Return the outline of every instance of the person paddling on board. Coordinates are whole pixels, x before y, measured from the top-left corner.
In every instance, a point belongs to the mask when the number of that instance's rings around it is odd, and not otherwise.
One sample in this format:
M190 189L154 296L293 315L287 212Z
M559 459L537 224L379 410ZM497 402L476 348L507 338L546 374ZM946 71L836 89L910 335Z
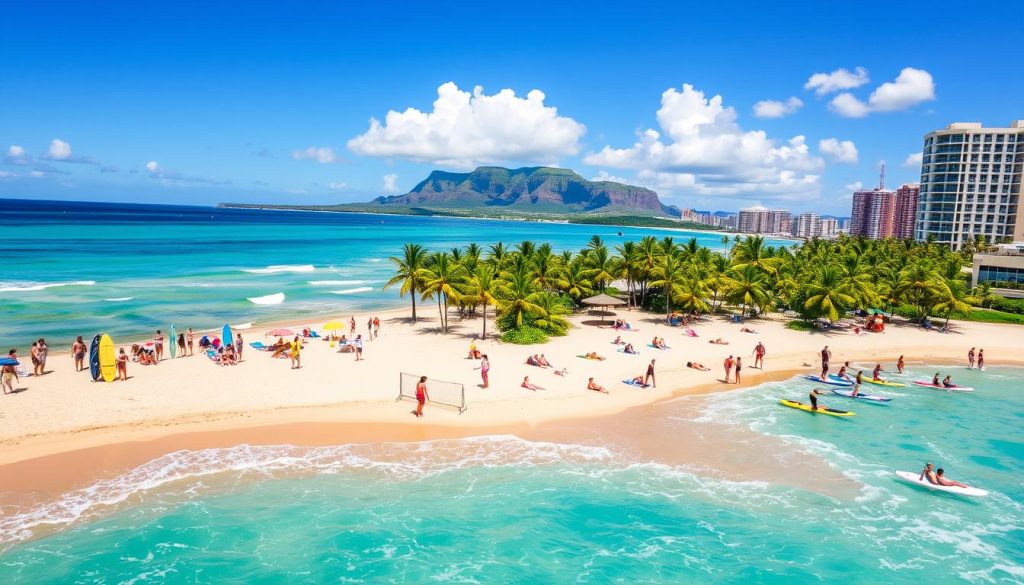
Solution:
M845 364L840 367L840 368L837 374L837 377L841 379L848 379L847 372L847 365Z
M876 363L876 365L874 369L873 370L873 380L878 381L882 381L880 377L880 373L882 372L882 368L880 364L881 363Z
M947 388L951 388L955 386L954 385L951 380L951 375L947 375L943 380L942 383L943 387Z
M851 396L855 398L858 397L861 386L863 379L863 372L862 370L857 373Z
M811 404L812 410L825 410L827 409L823 404L819 407L818 403L817 396L825 394L824 390L817 389L813 389L809 394L809 399Z
M933 377L931 384L932 385L937 387L940 386L940 376L938 372L936 372Z
M897 370L899 374L903 374L905 365L904 356L900 355L897 362Z

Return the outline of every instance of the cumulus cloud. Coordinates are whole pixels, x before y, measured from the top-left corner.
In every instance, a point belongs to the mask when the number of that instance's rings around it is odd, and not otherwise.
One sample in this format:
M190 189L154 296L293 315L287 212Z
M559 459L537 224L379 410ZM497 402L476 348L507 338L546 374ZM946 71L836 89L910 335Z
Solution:
M311 160L323 164L328 164L344 162L344 159L338 155L335 149L331 147L319 147L311 146L303 150L296 150L291 153L291 157L296 160Z
M913 168L920 168L923 160L923 153L919 152L909 154L903 163L903 166Z
M343 182L331 182L327 185L330 190L335 191L341 191L347 189L347 183Z
M794 113L804 105L802 101L796 97L791 97L784 101L772 100L765 100L759 101L754 104L753 109L755 116L761 118L780 118Z
M858 161L858 152L854 142L847 140L841 141L835 138L829 138L819 141L819 151L828 156L836 162L846 164L856 164Z
M601 151L587 155L583 161L591 165L638 170L638 179L656 188L678 190L697 195L726 195L744 197L805 198L809 195L817 195L820 189L820 172L824 167L824 160L811 154L804 136L796 136L781 142L768 137L764 131L743 131L737 123L735 109L724 106L720 94L710 98L690 85L684 85L681 92L672 87L662 94L661 106L656 115L661 130L647 129L639 133L637 141L628 148L604 147Z
M863 190L864 184L860 181L855 181L855 182L845 185L845 190L852 192L859 191Z
M7 171L0 170L0 178L11 178L16 176L15 174Z
M396 193L401 192L397 184L398 174L385 174L382 179L382 191L386 193Z
M208 177L185 174L172 169L166 169L160 165L157 161L149 161L144 166L149 177L155 179L159 180L166 185L186 183L191 183L217 185L225 185L230 184L230 181Z
M27 154L25 149L21 146L17 145L10 145L5 156L4 161L7 164L23 166L32 164L32 159Z
M862 67L856 67L853 73L843 67L829 73L814 73L804 85L804 89L814 90L815 94L820 97L829 93L859 87L870 81L867 70Z
M918 104L935 99L935 87L933 78L930 73L924 70L907 67L902 70L895 80L881 84L870 95L866 103L848 92L837 95L830 103L830 109L844 117L863 117L872 112L889 112L906 110Z
M460 90L454 82L447 82L438 88L432 111L424 112L411 107L401 112L392 110L386 114L384 123L372 117L367 132L349 140L347 146L353 152L364 156L390 157L468 169L479 164L513 161L549 162L563 156L576 154L580 151L579 141L586 131L585 126L569 117L559 116L556 107L545 105L545 93L535 89L521 99L510 89L503 89L492 95L486 95L479 85L471 92Z
M53 139L50 144L45 158L52 160L65 160L70 158L72 154L71 147L69 143L59 139Z

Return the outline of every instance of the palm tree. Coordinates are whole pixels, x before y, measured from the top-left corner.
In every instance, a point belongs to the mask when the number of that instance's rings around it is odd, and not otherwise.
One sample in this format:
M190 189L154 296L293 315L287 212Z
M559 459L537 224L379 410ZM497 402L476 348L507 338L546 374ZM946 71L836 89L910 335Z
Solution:
M539 316L535 321L536 326L550 333L560 335L565 333L570 327L570 322L564 317L571 312L568 306L566 306L565 298L548 292L538 292L532 301L543 310L543 314Z
M531 259L536 249L536 246L534 242L527 240L523 240L520 244L516 245L516 250L519 254L528 259Z
M807 298L804 304L804 310L815 317L824 316L833 322L848 310L854 308L856 303L856 298L850 289L851 285L843 283L843 273L834 266L824 265L819 267L812 282L807 285Z
M607 247L602 244L591 249L586 256L592 282L597 285L600 291L604 291L608 283L614 280L618 271L617 263L610 253Z
M578 302L581 299L592 294L593 290L591 282L588 276L589 271L585 266L581 259L578 257L566 265L559 276L557 283L558 288L570 296L573 300Z
M486 339L487 309L488 305L497 305L496 295L498 290L498 282L496 278L494 268L486 264L478 264L466 281L466 296L476 303L482 306L482 330L481 339Z
M762 308L766 306L769 299L769 295L766 285L766 273L750 262L746 264L734 266L725 283L726 297L729 301L735 304L741 304L741 315L745 315L747 306Z
M540 317L545 315L544 309L536 303L538 294L533 283L532 275L525 265L521 265L518 270L503 273L498 289L497 303L502 315L514 315L516 327L522 327L527 316Z
M659 246L655 237L651 236L645 236L640 241L638 247L638 271L637 276L641 281L641 306L645 305L648 282L652 275L659 253Z
M538 247L533 254L532 257L536 279L536 283L542 290L549 291L554 289L559 270L559 257L553 254L550 244L545 243Z
M412 319L415 324L417 320L416 305L416 291L423 290L421 286L427 261L426 250L420 244L407 243L403 247L403 257L390 257L389 260L396 266L396 274L386 282L383 288L386 289L397 284L401 284L399 292L400 296L410 295L412 303Z
M502 270L509 255L508 250L502 242L498 242L489 246L489 250L488 261L491 262L497 271Z
M635 243L631 241L627 241L620 245L615 246L620 258L620 263L626 278L628 306L635 306L635 286L637 271L638 250Z
M932 261L928 259L920 259L911 264L900 273L900 280L899 293L910 301L917 309L922 320L927 317L934 302L934 297L939 291L939 285L941 278Z
M650 281L651 286L661 288L665 296L665 310L667 320L671 314L671 301L674 297L682 295L682 288L685 278L684 265L678 253L668 253L660 256L658 262L653 271L654 280Z
M755 235L744 238L735 245L732 251L735 268L742 270L745 266L750 265L766 273L773 274L776 270L779 263L777 259L771 257L770 248L766 246L764 237Z
M443 252L436 252L431 258L431 264L429 269L425 274L423 292L424 300L432 295L436 296L438 304L439 313L443 332L448 332L448 305L449 299L457 300L461 297L458 289L465 276L465 268L453 260L450 254Z
M971 305L967 303L968 297L966 290L966 284L959 280L952 280L945 282L939 293L938 300L933 309L938 313L944 313L945 317L945 327L948 327L949 321L953 314L962 315L969 315L972 310Z

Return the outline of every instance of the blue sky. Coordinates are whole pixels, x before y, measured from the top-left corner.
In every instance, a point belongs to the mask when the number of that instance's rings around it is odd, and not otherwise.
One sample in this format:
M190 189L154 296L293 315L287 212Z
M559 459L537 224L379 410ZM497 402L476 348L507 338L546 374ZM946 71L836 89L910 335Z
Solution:
M410 189L433 169L465 170L481 163L514 166L558 164L589 178L610 178L648 186L678 206L733 210L752 204L846 214L852 185L875 186L880 160L886 160L889 185L916 180L919 169L909 155L920 152L922 134L957 120L1000 126L1024 117L1024 79L1016 73L1019 35L1005 27L1024 18L1020 3L791 3L782 8L766 3L555 3L337 3L85 3L21 2L6 6L0 24L0 197L205 204L229 201L304 203L354 202Z

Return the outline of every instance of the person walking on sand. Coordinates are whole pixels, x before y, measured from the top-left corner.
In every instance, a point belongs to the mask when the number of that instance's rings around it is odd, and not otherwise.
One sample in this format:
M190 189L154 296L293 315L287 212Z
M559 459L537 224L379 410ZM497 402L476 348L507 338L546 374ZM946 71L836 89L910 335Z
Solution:
M984 358L983 349L979 349L977 357L977 369L980 371L984 369Z
M766 349L763 342L759 341L753 352L755 357L755 361L753 367L759 369L763 369L764 365L763 361L766 353Z
M741 357L737 356L735 363L735 378L734 383L738 385L741 381L741 372L742 366Z
M976 356L974 346L969 351L967 355L968 361L968 369L975 367L975 356Z
M116 380L123 381L127 381L127 364L129 360L124 348L122 346L115 362L117 375Z
M832 354L827 345L820 352L821 357L822 369L820 377L821 381L826 381L826 377L828 373L829 369L829 364Z
M350 319L350 337L354 337L356 333L356 321L354 316L353 315Z
M73 344L71 348L71 353L74 360L75 368L76 372L80 372L85 368L84 363L87 347L83 340L82 336L78 336Z
M423 410L425 403L429 398L429 394L426 386L427 376L421 376L416 386L416 393L417 407L412 413L418 418L423 416Z
M489 373L490 367L489 360L487 354L482 354L482 360L480 366L482 383L481 388L486 389L489 387Z
M375 316L373 320L374 337L376 338L379 337L380 322L379 317Z
M368 336L367 340L372 340L373 338L373 320L372 318L368 318L367 325Z
M156 330L156 332L152 340L154 345L155 360L158 362L162 359L164 338L160 330ZM229 343L229 340L225 340L225 343Z
M193 355L194 345L194 334L192 328L187 329L186 340L188 352L188 355Z
M236 358L237 362L241 362L243 355L244 342L242 334L238 333L236 336L236 340L234 346Z
M734 357L730 354L724 361L725 380L723 381L726 383L731 383L731 376L732 370L734 366Z
M176 341L178 348L178 357L184 357L187 355L186 350L187 347L185 335L184 333L179 333Z
M14 383L20 380L17 371L16 366L11 364L0 367L0 386L2 386L4 395L15 392ZM9 360L17 361L17 349L11 348L7 356Z
M301 351L301 342L299 336L296 335L291 345L289 355L291 362L291 369L299 369L301 366L301 361L300 357Z
M358 334L353 342L355 350L355 357L356 361L362 361L363 344L363 340L361 334Z
M652 359L649 364L644 377L643 381L643 385L647 387L649 379L651 387L656 387L655 374L655 359Z

